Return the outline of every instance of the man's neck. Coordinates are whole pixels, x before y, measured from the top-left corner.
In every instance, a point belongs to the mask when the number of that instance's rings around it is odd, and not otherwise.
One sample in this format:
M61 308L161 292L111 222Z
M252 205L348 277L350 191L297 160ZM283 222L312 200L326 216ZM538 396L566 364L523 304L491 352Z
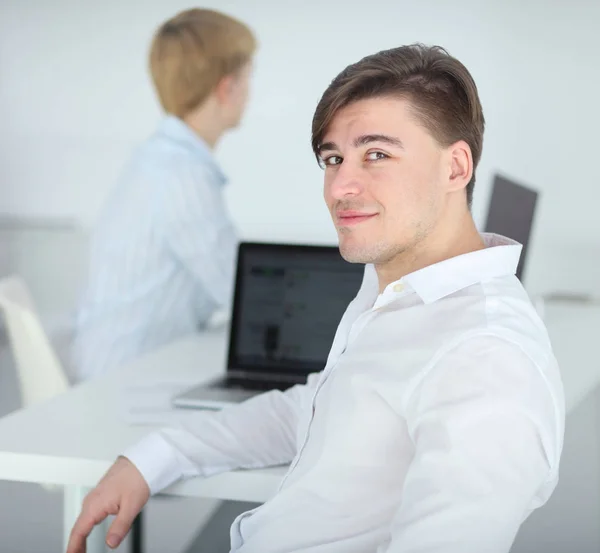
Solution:
M212 149L215 149L218 142L226 130L217 115L215 110L209 105L203 105L188 113L182 118L185 124Z
M455 233L445 228L432 233L422 240L411 249L399 254L391 260L383 264L376 265L380 294L390 284L415 271L457 256L479 250L485 247L483 240L477 229L470 213L469 213L459 225L455 225Z

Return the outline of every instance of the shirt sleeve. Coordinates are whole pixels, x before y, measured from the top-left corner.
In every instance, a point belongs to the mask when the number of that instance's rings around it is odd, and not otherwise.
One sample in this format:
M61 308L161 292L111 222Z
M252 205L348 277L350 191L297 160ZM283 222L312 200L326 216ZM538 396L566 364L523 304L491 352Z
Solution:
M183 477L201 476L205 477L237 468L259 468L289 463L295 457L297 444L296 435L300 414L304 406L308 405L318 381L320 373L310 374L306 385L297 385L284 392L272 391L257 396L241 404L210 414L199 412L196 422L150 435L123 453L140 471L149 485L151 492L155 494Z
M508 553L521 523L536 504L536 498L557 468L561 444L557 431L561 426L557 409L541 369L517 346L497 337L479 337L470 339L442 357L424 379L415 387L408 405L408 422L415 449L402 492L402 503L393 520L386 553Z
M234 270L238 242L236 232L226 208L223 196L223 186L206 168L187 160L183 160L178 166L173 178L166 181L158 200L160 204L156 209L162 222L166 245L183 266L198 280L212 301L220 307L228 304L233 287Z

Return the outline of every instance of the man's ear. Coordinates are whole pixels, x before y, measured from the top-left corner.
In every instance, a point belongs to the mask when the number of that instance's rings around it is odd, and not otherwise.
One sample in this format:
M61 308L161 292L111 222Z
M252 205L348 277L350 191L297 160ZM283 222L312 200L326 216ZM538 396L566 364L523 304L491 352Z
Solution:
M235 75L226 75L220 79L215 88L215 93L216 97L221 104L226 103L231 96L233 89L235 85Z
M450 146L447 150L448 153L449 167L448 191L454 191L466 188L472 177L473 173L473 160L471 150L469 146L463 139Z

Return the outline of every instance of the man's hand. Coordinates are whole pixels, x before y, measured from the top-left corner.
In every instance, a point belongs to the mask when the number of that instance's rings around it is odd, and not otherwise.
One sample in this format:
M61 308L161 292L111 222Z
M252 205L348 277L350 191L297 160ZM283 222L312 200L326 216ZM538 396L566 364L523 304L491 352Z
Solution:
M72 529L66 553L86 553L86 540L94 527L110 515L117 515L109 529L106 542L109 547L114 549L120 544L130 529L135 518L147 502L150 496L150 490L142 475L135 466L127 459L122 457L118 459L102 479L94 490L88 495L84 501L81 513Z

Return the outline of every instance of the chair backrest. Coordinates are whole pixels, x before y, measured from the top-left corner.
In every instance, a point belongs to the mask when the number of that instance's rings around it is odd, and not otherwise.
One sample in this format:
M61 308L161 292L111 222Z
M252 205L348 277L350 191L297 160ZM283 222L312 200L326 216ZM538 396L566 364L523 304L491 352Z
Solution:
M55 353L45 332L28 289L22 279L17 276L13 276L0 280L0 307L3 311L7 330L16 365L23 404L25 406L51 398L67 390L69 385L65 372Z

